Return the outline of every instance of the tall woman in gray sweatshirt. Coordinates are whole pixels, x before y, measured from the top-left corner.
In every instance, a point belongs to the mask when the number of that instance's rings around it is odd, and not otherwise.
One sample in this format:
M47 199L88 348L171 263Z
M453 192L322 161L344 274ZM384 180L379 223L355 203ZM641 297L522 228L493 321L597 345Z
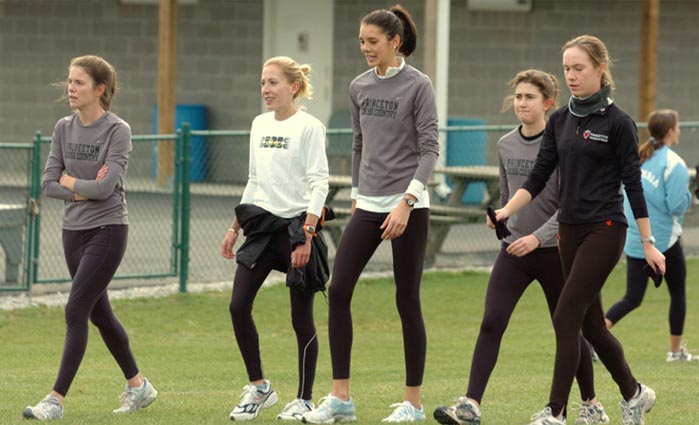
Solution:
M109 111L117 85L116 74L112 65L99 56L82 56L71 60L66 86L69 105L76 112L59 120L54 129L50 151L43 176L43 191L46 196L64 200L63 241L65 258L72 280L69 298L65 309L66 333L63 353L57 379L50 394L37 404L26 408L23 413L26 418L43 420L60 418L63 413L63 400L78 370L86 349L88 334L88 319L98 328L105 343L121 369L127 381L125 393L121 397L122 406L113 413L129 413L148 406L155 400L158 393L140 373L130 348L128 336L112 310L106 290L123 257L127 243L128 225L124 186L128 158L132 148L130 127L127 123Z
M403 57L412 54L416 45L416 28L410 16L400 5L387 10L377 10L366 15L361 22L359 37L361 50L371 68L354 79L350 85L350 105L354 135L352 173L353 213L338 246L329 293L329 331L333 378L332 392L317 409L304 415L305 421L313 423L354 420L354 406L349 394L350 360L352 340L351 298L360 274L382 240L390 240L392 245L397 308L402 322L406 370L406 388L403 402L391 406L395 410L383 421L392 422L408 422L425 418L420 398L420 392L425 364L426 336L420 301L420 286L429 222L429 201L426 184L433 170L438 154L438 123L433 89L429 78L405 62Z

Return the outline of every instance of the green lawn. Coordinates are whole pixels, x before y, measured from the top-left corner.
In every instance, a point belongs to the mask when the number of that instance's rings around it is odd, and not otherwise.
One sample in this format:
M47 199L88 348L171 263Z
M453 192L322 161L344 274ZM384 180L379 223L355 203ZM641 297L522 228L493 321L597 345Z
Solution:
M226 423L247 378L233 337L228 311L229 292L192 295L177 295L159 299L141 299L115 302L115 310L127 329L141 369L160 392L159 398L150 408L129 417L117 417L110 412L117 407L123 384L119 369L107 351L94 327L84 362L67 398L63 424L202 424ZM423 278L422 300L428 332L428 350L423 399L430 423L433 409L465 392L470 361L482 313L487 273L478 272L428 273ZM523 297L503 341L500 358L485 395L482 408L484 425L527 424L530 415L546 406L554 354L554 335L540 288L535 283ZM394 292L391 279L363 280L357 287L353 304L355 332L352 377L352 390L360 423L376 423L390 412L388 405L402 400L404 372L400 326L394 304ZM62 308L37 308L0 312L0 386L0 424L22 423L21 412L26 405L37 403L51 388L60 359L64 330ZM667 307L669 298L665 286L657 289L649 287L644 305L613 330L624 346L629 363L636 376L658 392L657 405L648 417L648 424L697 424L699 416L693 403L699 389L699 364L664 364L668 343ZM259 423L276 423L276 414L295 394L297 376L295 342L289 319L288 288L278 286L260 291L257 301L256 317L266 374L279 394L281 402L255 420ZM316 299L316 313L321 349L315 389L316 400L330 391L331 378L327 338L327 305L322 295ZM688 308L686 334L691 346L699 351L699 291L694 277L699 275L699 261L692 260L688 270ZM611 416L612 424L620 424L619 392L603 366L595 365L598 397ZM606 306L624 293L625 268L620 265L607 284L603 294ZM579 397L574 384L571 402Z

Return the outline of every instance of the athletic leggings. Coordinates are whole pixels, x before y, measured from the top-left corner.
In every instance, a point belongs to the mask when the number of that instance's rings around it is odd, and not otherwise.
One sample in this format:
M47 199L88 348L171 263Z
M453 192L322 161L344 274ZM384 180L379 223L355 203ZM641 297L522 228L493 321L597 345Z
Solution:
M88 230L63 230L64 254L72 282L69 298L65 308L66 334L63 353L57 379L52 390L62 395L66 395L84 356L88 339L88 319L98 328L103 340L120 367L125 378L129 379L137 375L139 371L134 357L131 351L127 334L112 310L108 297L107 288L123 257L127 245L128 225L108 225Z
M287 271L291 261L291 250L287 226L276 232L252 269L248 268L242 264L238 264L235 275L231 300L229 308L236 340L246 367L249 382L257 381L264 378L259 347L259 338L252 315L253 304L258 291L272 269ZM290 289L291 318L298 345L298 365L299 383L296 397L311 401L318 354L318 344L313 313L314 294L307 295L295 289Z
M556 305L565 280L557 247L536 249L524 257L517 257L506 252L506 244L500 251L495 261L489 280L486 295L484 313L472 360L467 396L480 404L490 376L495 366L502 338L514 309L524 292L533 280L537 280L544 292L550 314L553 318ZM590 351L580 333L581 355L576 375L582 399L589 400L595 398L593 369Z
M599 292L621 256L626 236L626 226L616 222L609 222L575 225L559 223L559 248L566 280L553 317L556 336L556 352L553 379L549 403L553 413L558 414L564 409L570 392L573 378L578 367L581 350L578 336L582 328L583 336L592 344L600 359L618 386L623 397L628 400L636 393L637 383L625 359L622 346L606 327Z
M674 336L682 336L686 313L686 296L685 292L686 274L686 267L685 258L681 244L679 239L674 245L663 253L666 258L666 270L665 279L671 299L669 313L670 334ZM607 311L606 318L615 324L630 312L641 305L647 287L648 277L642 269L646 263L645 259L627 257L627 289L625 295Z
M353 292L362 271L381 242L381 235L384 231L380 227L389 213L374 213L356 208L339 242L332 274L332 282L328 289L329 307L329 336L333 375L333 379L349 379L351 351L353 337L351 303ZM421 310L420 295L420 285L426 247L429 223L429 209L415 209L411 213L407 227L401 236L391 241L396 292L396 303L402 326L407 386L421 386L424 372L426 352L426 333Z

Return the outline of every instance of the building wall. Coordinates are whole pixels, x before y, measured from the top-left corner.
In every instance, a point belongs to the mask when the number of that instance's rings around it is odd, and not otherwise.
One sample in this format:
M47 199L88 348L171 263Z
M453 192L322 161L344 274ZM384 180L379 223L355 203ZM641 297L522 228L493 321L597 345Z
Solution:
M105 56L114 63L119 74L121 89L115 100L114 110L131 123L134 133L150 133L152 129L152 109L157 97L157 6L123 5L117 0L0 0L0 141L28 141L37 129L49 135L57 118L70 112L64 102L56 102L62 92L51 84L65 78L68 60L74 56L91 53ZM521 68L536 67L552 72L561 78L563 100L570 96L562 81L560 46L569 38L582 33L593 33L605 41L614 60L613 71L617 85L616 102L635 117L637 109L640 25L640 0L590 0L583 2L556 0L534 0L531 13L474 12L467 9L467 0L451 0L450 92L449 115L482 118L491 124L515 122L512 113L499 113L507 82ZM260 110L258 84L263 38L263 2L255 0L199 0L196 6L180 5L179 12L177 75L177 103L204 103L208 108L208 127L214 129L248 129L251 120ZM699 80L695 76L699 60L699 2L695 0L662 0L661 5L658 57L658 106L679 109L682 120L699 121ZM367 68L359 49L357 38L360 17L374 9L390 6L391 2L372 0L335 0L335 31L333 109L347 109L347 87L352 78ZM424 0L406 0L401 2L414 16L419 31L424 31ZM419 43L416 56L407 60L420 69L423 65L422 47Z

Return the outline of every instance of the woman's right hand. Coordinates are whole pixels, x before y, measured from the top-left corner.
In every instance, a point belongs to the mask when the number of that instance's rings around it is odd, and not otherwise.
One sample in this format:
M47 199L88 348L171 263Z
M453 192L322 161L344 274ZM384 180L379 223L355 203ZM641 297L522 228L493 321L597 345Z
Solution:
M233 259L235 256L234 246L238 238L238 232L235 232L228 230L221 245L221 254L224 258L229 259Z
M351 202L351 215L353 215L355 211L356 205L356 199L352 199Z
M644 253L646 262L650 265L652 269L659 273L664 275L666 272L666 267L665 256L652 244L644 243Z

